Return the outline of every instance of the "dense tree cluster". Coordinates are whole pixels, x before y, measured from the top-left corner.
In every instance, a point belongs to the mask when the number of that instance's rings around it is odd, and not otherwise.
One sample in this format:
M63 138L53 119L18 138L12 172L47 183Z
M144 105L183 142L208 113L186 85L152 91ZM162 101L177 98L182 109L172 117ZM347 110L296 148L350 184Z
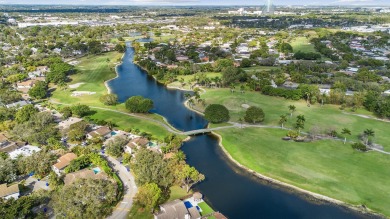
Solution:
M212 123L221 123L229 121L230 118L228 109L224 106L219 104L211 104L207 106L204 113L207 120Z
M153 101L150 99L145 98L141 96L132 96L134 97L130 97L125 103L126 109L133 113L146 113L152 109L153 107Z

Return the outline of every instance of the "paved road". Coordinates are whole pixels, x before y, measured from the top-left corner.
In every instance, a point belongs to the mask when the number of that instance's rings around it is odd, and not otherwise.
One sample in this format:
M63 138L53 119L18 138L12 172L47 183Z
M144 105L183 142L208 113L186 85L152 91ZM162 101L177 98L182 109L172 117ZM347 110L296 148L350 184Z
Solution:
M119 202L117 206L115 208L111 216L108 217L108 219L123 219L127 218L127 216L132 206L133 202L133 198L137 192L137 188L134 179L133 175L129 172L127 170L120 162L113 158L108 156L104 156L109 162L111 167L115 170L122 181L124 186L124 193L123 200Z

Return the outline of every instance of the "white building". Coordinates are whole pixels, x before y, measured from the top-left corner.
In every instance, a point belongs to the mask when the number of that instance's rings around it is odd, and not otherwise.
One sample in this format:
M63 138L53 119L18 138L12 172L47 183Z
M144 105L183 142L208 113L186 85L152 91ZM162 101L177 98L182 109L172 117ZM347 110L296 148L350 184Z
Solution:
M15 159L19 157L20 156L22 156L26 157L30 156L34 153L41 151L42 150L38 147L29 145L26 145L9 153L9 155L11 159Z

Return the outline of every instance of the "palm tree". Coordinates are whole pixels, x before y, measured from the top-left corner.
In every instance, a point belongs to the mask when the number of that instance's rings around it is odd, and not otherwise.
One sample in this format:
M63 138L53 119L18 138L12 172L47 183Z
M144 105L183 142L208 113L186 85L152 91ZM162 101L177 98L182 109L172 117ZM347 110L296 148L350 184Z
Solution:
M298 131L300 135L301 129L305 128L304 127L305 119L304 115L299 115L298 114L296 123L296 127L298 130Z
M343 128L341 134L344 135L344 145L346 143L347 139L346 135L351 135L351 131L349 129L345 128Z
M281 124L281 127L284 128L284 123L288 122L287 121L287 116L285 115L281 115L280 117L279 124Z
M296 109L295 105L289 105L288 107L291 114L290 113L290 117L292 117L294 111L295 113Z
M365 137L366 135L366 144L368 144L369 137L374 137L375 136L375 132L371 129L366 129L364 132Z

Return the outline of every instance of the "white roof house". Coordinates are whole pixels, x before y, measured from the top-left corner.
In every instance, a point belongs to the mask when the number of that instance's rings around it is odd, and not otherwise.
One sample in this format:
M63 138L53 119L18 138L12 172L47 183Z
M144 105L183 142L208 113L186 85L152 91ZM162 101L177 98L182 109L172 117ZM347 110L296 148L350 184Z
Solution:
M34 153L39 152L41 149L39 147L28 145L26 145L9 153L9 155L11 159L15 159L20 156L24 156L25 157L30 156Z

